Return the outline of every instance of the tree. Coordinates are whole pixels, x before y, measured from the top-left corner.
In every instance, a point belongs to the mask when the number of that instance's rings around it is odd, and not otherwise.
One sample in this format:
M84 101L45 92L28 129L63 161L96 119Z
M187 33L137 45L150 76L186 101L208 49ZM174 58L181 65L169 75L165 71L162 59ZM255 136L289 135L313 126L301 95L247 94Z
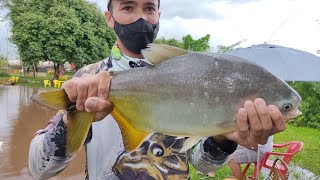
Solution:
M40 60L53 61L55 69L55 78L58 78L60 66L66 62L75 63L78 68L83 66L100 60L104 58L108 55L110 49L115 41L115 36L113 32L107 25L102 15L95 5L91 4L84 0L58 0L44 1L30 0L26 1L14 0L6 0L5 3L10 10L9 16L12 22L12 36L13 42L17 45L20 57L26 66L35 67Z
M210 36L208 33L206 36L199 38L201 39L194 40L191 35L187 35L182 38L183 42L183 48L187 50L194 51L202 52L207 51L210 47L209 43L210 37Z
M217 46L218 50L218 53L226 53L226 52L234 50L235 48L239 46L244 42L246 41L245 39L240 41L239 41L229 46L227 46L221 45Z
M320 83L318 82L289 82L290 86L291 86L300 94L302 98L302 102L300 108L299 108L303 114L302 116L291 122L293 124L297 126L305 126L315 128L320 128Z
M169 39L168 40L163 37L159 38L161 39L157 39L156 38L155 43L160 44L169 44L167 45L178 47L183 48L183 42L177 40L173 38Z
M210 47L209 43L210 37L210 35L207 35L196 40L190 35L185 35L187 36L183 36L182 41L177 40L173 38L169 39L165 39L164 37L161 38L156 40L155 43L162 44L167 44L173 46L179 47L190 51L195 51L202 52L207 51Z

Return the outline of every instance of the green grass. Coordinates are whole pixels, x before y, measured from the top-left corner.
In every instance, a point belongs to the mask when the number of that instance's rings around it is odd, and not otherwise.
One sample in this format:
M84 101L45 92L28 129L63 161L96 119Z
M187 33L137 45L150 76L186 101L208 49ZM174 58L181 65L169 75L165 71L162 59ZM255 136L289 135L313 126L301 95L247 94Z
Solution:
M225 166L221 168L215 172L216 174L216 176L211 178L205 176L200 174L199 175L197 171L191 164L190 166L190 179L193 180L201 179L216 180L220 180L224 178L231 177L231 172L229 167L227 166Z
M43 81L44 80L46 79L51 80L52 78L52 76L42 77L35 77L37 78L30 77L18 76L20 77L18 82L14 85L28 86L33 87L44 88ZM0 84L6 83L9 78L10 77L0 77ZM46 87L49 88L51 87ZM53 90L53 87L52 88Z
M44 87L43 83L37 83L23 82L17 82L16 85L25 86L33 87L40 88L52 89L56 89L58 88L50 87Z
M288 125L286 131L283 132L276 135L275 136L275 143L281 143L289 141L300 141L304 142L304 146L302 149L302 151L297 154L293 157L293 160L294 164L299 166L305 169L307 169L319 176L320 176L320 130L304 127L297 127L290 125Z
M67 77L72 77L75 73L75 71L70 71L72 72L65 72L65 75L69 76Z
M26 77L22 74L9 74L11 75L4 74L4 76L0 77L0 84L2 84L6 83L10 76L17 76L19 77L19 81L16 84L16 85L27 86L33 87L44 88L43 81L46 80L50 80L53 86L52 80L53 78L53 74L47 74L46 76L42 77ZM65 75L67 75L68 79L69 79L73 76L75 72L66 72ZM49 86L48 88L50 88Z
M6 82L8 78L9 80L9 77L8 77L0 77L0 82Z
M287 125L287 129L284 132L276 134L274 139L274 143L282 143L290 141L300 141L304 142L304 146L301 152L300 152L293 157L293 163L305 169L307 169L314 173L318 176L320 176L320 130L310 128L302 127L296 127L291 125ZM201 174L197 174L197 172L190 164L190 176L192 180L195 179L222 180L220 179L231 177L231 173L230 168L226 165L216 171L216 177L212 178L207 178ZM253 170L252 165L247 174L251 175ZM244 168L244 166L241 167ZM296 176L298 175L293 175Z

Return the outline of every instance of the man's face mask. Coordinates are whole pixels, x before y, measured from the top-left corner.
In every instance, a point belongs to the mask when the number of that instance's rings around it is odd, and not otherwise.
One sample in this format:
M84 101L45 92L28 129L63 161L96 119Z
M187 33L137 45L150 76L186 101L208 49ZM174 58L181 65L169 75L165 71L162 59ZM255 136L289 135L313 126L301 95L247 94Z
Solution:
M155 39L157 35L159 28L159 22L156 24L152 24L142 18L141 18L136 21L130 24L124 25L119 24L118 22L114 20L115 22L114 31L115 29L116 34L121 41L127 49L134 53L139 54L141 54L141 50L147 47L147 44L152 43Z

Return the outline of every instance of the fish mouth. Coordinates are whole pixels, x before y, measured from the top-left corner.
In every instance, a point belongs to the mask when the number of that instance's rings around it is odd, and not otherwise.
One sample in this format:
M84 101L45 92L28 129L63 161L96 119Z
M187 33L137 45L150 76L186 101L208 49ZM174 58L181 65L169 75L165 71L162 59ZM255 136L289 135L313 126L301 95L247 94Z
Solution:
M293 110L289 112L284 116L284 120L287 122L298 117L302 115L302 113L298 108L294 108Z

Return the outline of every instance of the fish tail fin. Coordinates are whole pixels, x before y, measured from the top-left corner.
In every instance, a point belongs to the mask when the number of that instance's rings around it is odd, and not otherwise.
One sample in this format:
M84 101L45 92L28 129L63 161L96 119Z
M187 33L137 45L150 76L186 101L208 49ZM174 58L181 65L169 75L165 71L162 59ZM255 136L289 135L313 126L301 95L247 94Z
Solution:
M75 108L73 108L68 114L68 118L67 116L68 121L66 125L67 127L66 151L67 155L72 155L81 150L87 137L89 130L94 119L94 117L95 113L91 113L84 111L80 111Z
M142 131L140 131L134 128L118 111L117 111L115 107L111 114L118 124L119 128L120 128L124 144L125 148L125 149L127 152L131 152L136 150L139 148L146 138L150 133Z
M95 113L89 113L84 111L80 111L76 109L70 101L67 95L64 90L56 90L54 91L50 91L37 94L32 96L31 99L37 102L41 105L51 109L58 110L63 110L68 109L67 120L66 127L67 125L66 144L66 155L72 155L79 151L83 146L89 130L94 118Z
M31 97L31 99L35 101L41 105L54 110L62 110L67 109L71 102L70 101L65 91L61 89L61 90L50 91L36 94Z

